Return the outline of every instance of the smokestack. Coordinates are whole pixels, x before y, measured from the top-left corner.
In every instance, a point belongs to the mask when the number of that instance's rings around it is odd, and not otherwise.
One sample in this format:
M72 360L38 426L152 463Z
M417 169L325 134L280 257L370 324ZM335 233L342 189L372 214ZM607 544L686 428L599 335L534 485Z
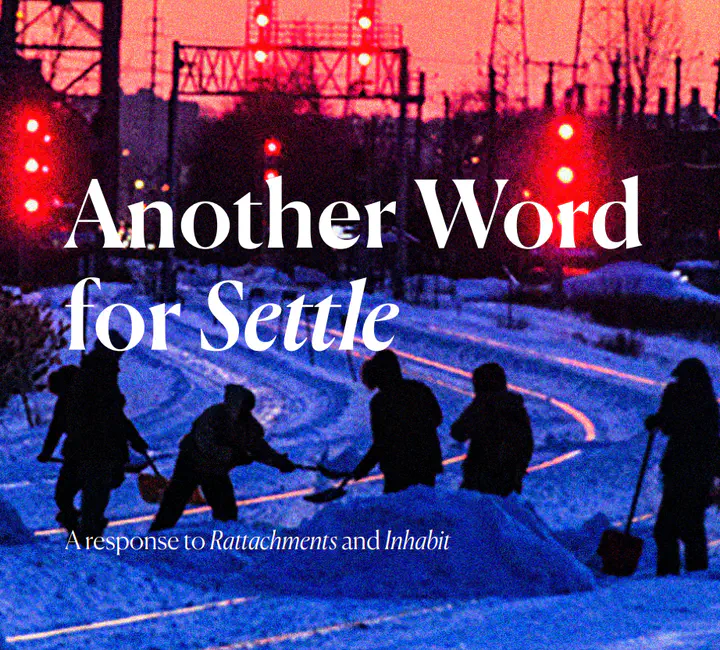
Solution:
M664 87L659 88L658 110L657 123L657 128L660 130L664 130L667 125L667 110L668 90Z
M583 114L586 108L586 84L577 84L576 88L577 90L577 109L578 113Z
M548 79L545 85L544 94L544 109L551 113L554 109L554 90L553 86L554 66L554 62L549 62L548 67Z
M617 128L617 121L619 113L620 91L620 70L621 62L619 52L612 64L613 83L610 88L610 97L609 114L613 130Z
M689 114L690 120L693 125L694 126L698 124L700 120L701 109L700 102L700 89L694 86L691 90L691 100L689 108Z
M674 122L674 128L679 131L681 122L681 72L682 58L678 56L674 60L675 68L675 91Z

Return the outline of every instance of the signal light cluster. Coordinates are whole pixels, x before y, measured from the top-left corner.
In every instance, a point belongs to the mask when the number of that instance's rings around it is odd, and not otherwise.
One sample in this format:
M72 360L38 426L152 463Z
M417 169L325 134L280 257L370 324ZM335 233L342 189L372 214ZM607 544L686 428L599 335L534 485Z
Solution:
M570 185L575 179L576 175L571 165L572 151L568 146L575 140L576 130L571 121L567 119L563 119L556 128L556 133L560 140L558 144L558 148L561 154L561 163L558 167L555 175L558 181L564 185Z
M372 62L373 58L372 53L374 49L374 36L371 32L375 21L375 13L374 0L364 0L356 16L357 25L360 29L360 46L356 56L357 63L364 69L368 67Z
M52 143L53 137L48 130L48 117L43 115L25 113L20 119L19 134L17 148L19 152L19 165L22 180L18 185L20 189L20 195L16 198L22 220L31 225L35 225L39 221L49 208L58 202L62 204L60 197L50 197L51 153L48 146Z
M269 57L269 44L270 46L269 30L272 19L272 0L260 0L254 12L254 21L258 29L258 41L257 39L258 48L254 51L253 58L258 64L262 64L266 63Z
M263 149L265 162L264 167L263 180L267 181L280 176L279 166L282 154L282 145L279 139L273 137L265 138Z

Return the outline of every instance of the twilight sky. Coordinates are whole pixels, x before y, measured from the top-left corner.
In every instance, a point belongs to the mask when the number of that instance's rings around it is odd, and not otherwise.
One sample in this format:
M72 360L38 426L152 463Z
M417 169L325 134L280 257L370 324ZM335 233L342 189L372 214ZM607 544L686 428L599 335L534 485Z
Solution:
M410 47L412 69L424 68L428 76L428 96L427 115L439 114L443 91L473 89L477 84L476 52L486 59L488 54L495 1L489 0L380 0L381 22L403 24L406 44ZM244 38L246 3L242 1L194 0L188 3L177 0L160 0L161 29L160 88L165 95L169 84L170 50L173 39L196 44L241 44ZM525 0L529 54L531 59L572 61L580 0ZM720 0L679 0L686 25L685 31L696 45L692 48L694 59L686 72L686 91L692 85L701 85L703 103L710 106L717 69L711 65L720 53ZM129 92L149 84L150 19L153 0L125 0L123 55L123 86ZM278 0L280 20L348 21L349 3L327 0ZM531 93L531 103L540 103L539 85ZM539 81L546 73L535 67L532 72Z

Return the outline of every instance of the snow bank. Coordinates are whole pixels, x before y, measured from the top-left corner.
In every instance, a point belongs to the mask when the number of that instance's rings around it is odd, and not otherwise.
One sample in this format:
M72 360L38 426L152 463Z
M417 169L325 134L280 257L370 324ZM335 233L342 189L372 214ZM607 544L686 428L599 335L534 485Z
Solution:
M416 487L398 494L340 501L326 505L312 518L296 529L283 534L301 536L337 536L339 549L323 551L276 551L272 562L258 562L260 588L327 596L417 598L421 597L519 597L567 593L592 589L594 585L593 575L553 538L549 530L523 499L511 495L508 499L466 491L449 494L422 487ZM384 550L388 531L394 536L426 537L431 529L436 536L449 535L448 550ZM341 550L343 536L373 536L379 531L381 550Z
M12 506L0 496L0 546L6 546L20 544L30 543L33 539L30 531L26 528L18 514Z
M570 299L611 296L653 296L668 300L684 300L720 304L720 299L680 280L680 278L653 265L637 262L621 262L608 265L582 276L567 279L564 284L565 292Z
M508 281L497 278L486 278L484 279L460 279L457 283L457 292L464 302L473 301L503 301L507 295Z
M706 260L687 260L678 262L675 266L676 269L687 271L694 271L698 270L707 271L716 271L720 269L718 262Z

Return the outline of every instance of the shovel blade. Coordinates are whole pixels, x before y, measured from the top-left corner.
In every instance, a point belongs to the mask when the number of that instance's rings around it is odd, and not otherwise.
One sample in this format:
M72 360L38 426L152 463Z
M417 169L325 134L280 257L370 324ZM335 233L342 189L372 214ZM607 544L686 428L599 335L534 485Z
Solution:
M318 504L331 502L340 498L346 494L346 490L343 486L334 487L306 496L303 499L309 502Z
M168 480L162 476L140 473L138 476L138 486L141 497L145 502L155 504L160 503L168 484Z
M190 499L188 503L190 505L206 505L207 502L202 493L200 488L196 488Z
M603 561L602 571L606 574L621 577L627 577L635 574L643 549L643 540L639 538L614 529L609 529L604 531L597 551Z

